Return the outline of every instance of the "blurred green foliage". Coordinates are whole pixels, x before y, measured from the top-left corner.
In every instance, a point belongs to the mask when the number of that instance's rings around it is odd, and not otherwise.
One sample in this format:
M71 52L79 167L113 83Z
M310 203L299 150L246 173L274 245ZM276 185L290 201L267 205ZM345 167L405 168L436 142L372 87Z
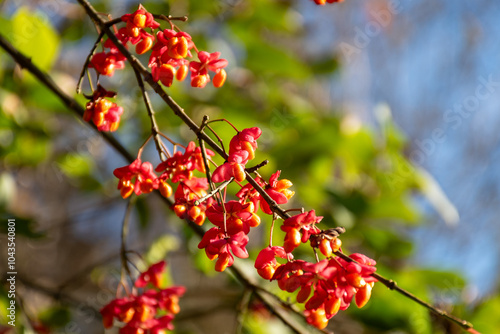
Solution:
M218 2L173 0L168 3L157 1L143 3L150 11L189 16L189 22L180 24L200 46L211 52L220 50L230 61L227 84L219 90L209 87L202 91L190 88L188 84L175 82L169 93L198 123L206 113L212 119L225 118L239 128L258 126L264 129L255 163L269 158L270 163L259 171L266 180L277 169L294 183L295 197L288 207L315 209L323 218L324 227L344 226L348 229L343 239L345 252L363 252L379 261L378 270L422 298L435 301L450 294L456 316L470 316L484 333L495 333L500 324L492 319L491 314L500 314L500 300L495 296L474 310L465 305L458 292L466 285L456 274L414 268L411 264L412 244L408 236L409 229L423 220L412 201L412 195L425 187L428 180L411 165L404 155L406 144L404 136L388 117L374 128L369 128L341 110L324 110L324 103L315 99L314 91L321 90L321 80L332 77L341 66L334 54L314 55L302 46L307 33L297 19L300 15L290 2L265 0ZM68 134L61 125L77 121L60 112L65 109L47 90L24 73L20 75L7 57L3 56L0 97L0 151L2 175L12 178L23 168L40 168L47 165L56 166L68 182L85 192L106 192L111 174L102 177L91 154L59 145ZM9 18L0 18L0 32L44 70L56 76L65 70L57 65L60 50L67 44L89 49L96 35L83 15L80 21L64 17L57 28L26 7L21 7ZM363 311L352 307L345 313L364 327L364 333L442 333L425 309L378 284L369 303ZM118 103L123 102L126 110L117 137L134 153L150 132L149 122L130 74L123 73L119 83L110 80L106 88L119 91ZM165 106L153 96L160 130L183 143L195 138ZM179 239L170 235L158 238L144 258L152 264L179 247ZM196 268L213 276L213 264L196 248L199 238L186 231L185 238ZM271 333L275 321L250 311L245 318L245 333ZM52 327L60 326L71 319L67 309L56 307L40 313L39 320ZM152 208L141 198L135 204L141 226L147 228ZM0 188L3 214L10 217L9 204L13 187L4 184ZM213 127L226 144L234 134L232 128L223 123L213 123ZM260 245L251 251L253 257L266 243L271 220L264 219ZM27 219L19 233L31 238L40 237ZM279 244L284 236L275 227L274 243ZM83 62L72 63L72 74L78 73ZM313 257L306 246L297 255ZM0 293L0 306L6 301L5 295ZM101 4L97 9L106 12L109 8ZM111 168L120 167L119 163L111 161ZM237 188L231 185L229 194Z

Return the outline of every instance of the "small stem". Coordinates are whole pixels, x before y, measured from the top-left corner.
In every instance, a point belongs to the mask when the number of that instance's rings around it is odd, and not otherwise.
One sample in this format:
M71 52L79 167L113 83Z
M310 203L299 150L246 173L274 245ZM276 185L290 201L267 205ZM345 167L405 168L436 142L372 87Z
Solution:
M225 207L225 201L222 201L221 205L223 212L223 221L224 233L227 234L227 213Z
M165 144L162 142L161 141L163 151L166 155L166 156L170 158L172 156L169 151ZM161 136L161 133L160 134Z
M186 148L182 145L177 143L171 139L167 136L160 132L159 135L160 135L166 139L168 141L174 146L174 150L175 148L175 146L180 146L184 148Z
M142 152L145 146L149 141L152 138L153 134L150 134L146 140L141 146L138 151L137 158L138 159L140 159L142 154Z
M94 87L93 85L91 76L90 72L87 67L86 74L87 72L87 77L89 81L89 85L92 92L92 95L95 91ZM100 81L98 80L99 78L99 74L97 74L97 81ZM99 86L99 83L96 84Z
M228 123L238 134L240 132L231 122L226 119L214 119L216 120L212 120L207 123L220 122L224 122Z
M222 146L222 141L218 135L208 126L209 120L209 115L204 115L203 119L198 131L195 133L197 134L202 152L203 158L205 164L206 176L210 186L212 192L214 192L215 186L212 180L209 172L208 163L208 159L206 155L205 143L204 142L200 135L205 127L208 127L212 132L218 139ZM218 204L222 206L225 212L224 204L224 200L219 188L216 198ZM233 180L235 178L230 178ZM231 182L231 180L228 181Z
M109 27L119 23L123 22L121 18L115 18L117 19L110 20L104 23L104 25L108 26Z
M293 209L288 209L284 211L288 213L289 212L297 211L303 213L304 213L304 208L299 208L301 209L297 208L291 208Z
M163 152L161 139L159 133L159 131L154 112L149 96L145 88L143 80L140 74L137 69L133 68L137 81L142 93L143 98L147 111L149 117L151 122L151 129L152 135L154 139L155 145L161 161L165 161L167 159L167 155Z
M399 287L395 281L386 278L376 273L371 274L371 276L377 279L381 283L391 290L397 291L399 293L428 309L432 312L444 318L445 318L458 325L462 328L466 330L472 329L473 325L469 322L449 314L443 310L439 309L417 297L408 291ZM334 254L343 259L349 262L358 263L358 262L341 252L337 250Z
M265 160L263 161L257 165L249 168L246 168L246 171L249 173L254 173L259 169L263 167L269 163L269 160Z
M185 22L188 21L188 16L172 16L170 15L166 16L162 14L153 14L153 17L157 19L160 19L168 21L175 21L173 20Z
M133 206L133 202L136 202L131 199L130 199L127 204L127 205L122 225L120 256L121 258L122 270L124 269L128 275L130 277L131 277L131 273L130 269L128 265L127 253L126 244L126 240L128 235L129 227L130 216Z
M234 177L230 177L232 178L222 183L216 188L211 191L211 192L204 196L194 202L194 205L198 206L199 205L203 202L217 194L234 180Z
M90 60L93 55L94 54L97 47L101 41L104 35L104 31L101 31L98 36L98 37L86 59L79 77L76 90L77 94L81 94L81 88L83 80L83 78L90 62ZM89 78L89 83L91 87L91 88L93 92L92 82L91 84L90 76Z
M243 326L244 318L248 310L249 303L250 303L253 290L249 288L246 288L243 293L242 297L237 309L238 310L237 323L236 334L241 334L243 329Z
M201 137L200 138L199 133L203 131L204 127L206 126L209 119L209 115L204 115L203 119L198 132L197 135L202 156L204 166L207 180L209 184L211 190L210 194L211 194L208 198L207 196L203 197L203 200L199 200L195 202L195 205L199 205L200 203L214 195L216 192L214 191L215 187L214 183L211 179L210 171L210 167L208 162L208 158L206 152L205 144ZM221 199L217 198L219 205L221 205Z
M224 154L221 155L222 157L227 158L227 154L226 154L222 139L218 136L218 134L214 131L211 126L207 124L206 126L214 135L217 139Z
M271 227L270 229L269 246L272 247L272 243L273 235L274 226L276 218L276 216L277 215L273 214Z
M315 247L312 248L315 255L315 258L317 263L320 262L318 254Z

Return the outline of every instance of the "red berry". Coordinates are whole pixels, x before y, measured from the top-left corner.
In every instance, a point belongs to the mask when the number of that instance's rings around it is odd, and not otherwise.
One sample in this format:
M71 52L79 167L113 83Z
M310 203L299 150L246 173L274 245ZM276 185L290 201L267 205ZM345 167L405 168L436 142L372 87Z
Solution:
M176 73L176 79L179 81L183 81L187 76L189 69L187 65L183 65L181 66L180 66ZM201 166L204 166L202 163ZM202 172L204 172L203 170Z
M153 38L149 37L146 37L136 45L136 53L140 55L145 53L151 49L153 45Z
M166 181L162 180L161 180L159 184L159 189L162 195L162 196L166 197L166 198L171 196L173 191L172 188Z
M365 286L359 289L356 294L355 299L356 305L360 308L361 308L366 305L366 304L369 300L371 296L372 286L371 284L365 284Z
M326 239L322 239L320 242L319 247L319 249L324 256L329 257L332 255L332 249L330 241Z
M219 88L223 86L226 80L227 76L227 74L225 70L224 69L220 69L215 75L213 79L213 83L214 87Z
M291 228L287 233L285 237L284 244L284 248L286 253L288 253L292 252L295 248L299 246L301 242L301 237L300 232L295 228Z
M325 301L325 310L326 314L333 316L334 315L339 311L341 304L341 300L340 298L332 297Z

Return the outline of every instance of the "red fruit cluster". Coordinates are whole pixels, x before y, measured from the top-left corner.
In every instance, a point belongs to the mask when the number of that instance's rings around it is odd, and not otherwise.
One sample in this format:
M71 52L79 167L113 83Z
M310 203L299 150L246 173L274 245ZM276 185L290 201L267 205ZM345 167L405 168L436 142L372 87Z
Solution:
M220 55L220 52L209 53L204 51L200 51L202 52L198 52L198 56L199 62L193 61L190 62L190 69L192 74L191 83L191 87L197 87L201 88L205 87L210 80L209 70L215 73L214 77L212 82L214 86L218 88L222 87L225 82L227 75L224 69L228 64L227 60L223 59L219 59Z
M226 59L220 59L220 52L209 53L205 51L198 51L191 37L188 33L181 31L171 22L171 29L160 30L155 33L156 29L160 28L160 24L154 20L153 15L148 11L140 4L138 10L131 14L126 14L121 17L122 21L126 23L126 27L120 28L115 35L125 47L129 42L135 46L136 54L144 54L151 50L149 62L153 78L169 88L172 84L174 79L181 81L185 79L191 70L191 86L202 88L211 80L209 71L214 72L213 85L218 88L224 84L227 75L224 69L228 63ZM124 67L125 57L120 53L115 45L108 39L104 44L104 48L110 51L97 53L91 58L89 67L95 68L98 73L103 75L112 76L115 69L120 69ZM190 61L185 58L192 58L192 48L196 51L199 61Z
M119 125L121 116L123 113L123 108L118 106L116 103L110 101L105 97L111 98L116 96L116 92L106 91L100 84L94 92L90 101L86 104L86 108L83 117L84 120L88 122L92 121L96 126L99 131L115 131Z
M245 247L247 244L249 239L247 235L242 231L232 235L226 234L222 228L214 227L206 232L198 246L199 249L205 249L207 256L210 260L217 258L215 269L220 272L224 271L227 267L232 265L234 261L232 254L240 258L248 258L248 253Z
M302 243L308 242L311 235L314 234L318 234L322 231L315 225L322 220L323 217L317 217L314 210L311 211L304 213L299 214L285 220L281 228L286 233L284 241L284 250L288 253L290 253L297 247Z
M259 177L255 178L257 182L274 201L278 204L286 204L291 197L296 193L288 189L294 184L287 179L278 180L281 173L281 171L279 170L272 174L268 183ZM256 209L260 205L261 210L265 213L271 215L273 214L271 208L267 202L256 189L254 189L252 185L248 184L241 188L241 190L236 195L242 203L249 201L253 203Z
M349 256L358 263L350 262L338 257L324 260L315 263L311 263L301 260L294 260L278 267L270 280L277 280L280 288L288 292L299 291L297 295L297 302L305 303L307 322L321 329L325 328L329 321L338 311L348 309L354 296L357 307L361 308L367 303L371 295L371 290L376 279L371 276L375 271L375 261L361 254L353 254ZM262 265L267 263L259 263Z
M299 290L296 302L305 303L305 313L308 323L322 329L326 327L329 321L338 311L347 309L354 297L358 307L363 307L368 301L371 295L371 290L376 279L371 276L375 271L375 261L361 254L354 254L350 256L354 261L350 262L338 257L332 257L333 253L340 250L341 242L336 236L332 236L331 230L323 231L316 226L323 218L316 216L315 210L298 214L285 220L280 228L286 233L283 246L270 246L264 249L258 254L255 264L258 274L265 279L278 281L279 288L290 293ZM316 263L311 263L301 260L294 260L291 252L302 243L306 243L310 241L312 247L317 248L328 258ZM276 258L288 259L286 264L280 264Z
M91 59L89 65L90 68L94 68L99 74L107 76L112 76L116 69L123 69L125 66L125 62L126 58L110 40L107 40L104 44L104 48L109 50L94 54Z
M217 259L215 267L217 271L223 271L234 262L233 254L238 257L243 258L249 257L245 247L248 242L249 228L259 226L261 219L256 213L259 203L265 213L272 214L270 208L257 191L249 184L241 188L237 195L240 201L231 200L222 205L214 204L207 209L206 214L208 220L217 226L206 232L198 247L204 249L209 259ZM262 132L258 127L241 130L230 141L229 153L227 161L215 169L212 175L212 180L217 183L229 180L234 177L236 181L241 182L246 178L245 169L247 162L255 157L255 151L258 147L257 140ZM286 180L278 181L279 171L271 177L269 184L259 179L259 183L266 188L266 192L279 203L286 203L294 193L286 189L292 185L290 181Z
M193 171L196 170L200 171L201 173L205 173L205 165L203 161L201 148L196 146L194 142L190 142L183 153L179 151L175 152L172 157L159 164L155 170L163 174L159 177L163 180L168 180L169 178L172 182L176 183L182 180L191 179L193 176ZM214 156L214 152L210 150L205 150L208 157Z
M223 204L224 208L220 204L215 204L208 208L206 212L207 218L216 226L207 231L198 246L199 249L205 249L207 256L210 260L217 258L215 269L220 272L225 270L227 267L232 265L234 261L232 254L240 258L248 258L248 253L245 247L249 241L248 234L251 227L257 227L260 223L260 217L254 213L254 208L252 203L247 203L243 204L234 200Z
M154 41L154 36L146 31L145 28L154 29L158 28L160 24L154 20L152 14L148 13L142 5L139 5L139 9L131 14L126 14L121 17L121 20L126 23L126 27L121 28L116 32L116 36L121 43L126 46L128 42L136 46L136 53L142 54L148 51L152 48ZM124 68L126 59L111 40L107 39L103 45L105 49L109 49L109 51L97 53L92 56L89 66L95 68L100 75L112 76L115 70Z
M245 166L247 162L255 157L255 151L257 147L257 140L263 132L257 127L244 129L231 139L227 162L216 168L212 175L213 182L218 183L228 180L234 177L236 181L241 182L246 178L245 171Z
M145 28L156 29L160 27L160 24L154 20L153 15L147 11L141 4L137 10L131 14L126 14L121 17L121 20L126 23L126 27L119 30L118 36L121 42L125 45L128 40L134 45L136 45L136 53L142 54L148 51L152 48L154 41L154 36L146 32Z
M115 37L127 48L128 43L135 45L135 52L140 55L151 51L149 65L154 80L168 87L172 85L174 78L182 82L191 71L191 86L202 88L212 80L214 86L218 88L224 84L227 75L224 69L228 63L226 59L220 59L220 52L209 53L205 51L198 51L190 35L180 30L170 21L171 29L160 30L160 23L154 20L153 16L146 9L141 4L134 13L122 15L121 20L127 25L115 31ZM86 121L93 120L100 131L115 131L118 127L120 116L123 110L101 96L96 96L87 106L88 111L84 117ZM107 39L102 45L104 50L91 56L88 67L94 68L99 75L113 76L116 69L124 69L126 58L111 40ZM188 61L186 57L193 58L192 49L196 50L198 61ZM209 76L209 71L214 73L213 79ZM97 101L97 97L101 97L101 102Z
M174 78L182 82L187 76L189 69L189 62L185 57L193 57L190 50L195 46L190 35L182 31L177 32L172 29L166 29L158 32L156 34L158 41L154 46L149 61L149 66L151 69L154 80L159 81L164 85L168 87L172 85Z
M220 52L209 53L205 51L198 51L190 35L184 32L171 29L166 29L156 33L158 41L154 46L150 57L149 64L155 81L159 81L164 85L168 87L172 85L174 78L180 81L185 80L190 69L191 73L191 86L201 88L205 87L210 80L209 70L215 73L213 80L213 85L218 88L224 84L227 75L224 69L228 63L226 59L219 59ZM187 57L192 58L191 48L197 52L199 61L187 61Z
M195 202L203 197L207 194L208 184L206 178L198 178L193 175L195 170L205 174L205 168L202 155L201 148L196 146L194 142L190 142L184 152L177 151L163 162L158 165L154 171L163 173L158 177L154 172L151 162L142 162L139 158L129 165L115 169L114 174L119 180L118 188L123 198L129 197L134 191L137 196L143 193L149 193L156 189L158 189L164 197L170 197L173 192L172 186L167 181L179 184L175 192L175 198L174 211L181 218L188 218L201 226L204 222L206 209L212 205L213 201L211 198L195 206ZM209 158L215 154L211 151L206 149L206 155Z
M114 299L100 310L103 318L103 323L105 328L112 328L115 320L125 324L120 329L119 334L164 334L166 330L173 330L174 327L172 323L174 317L180 310L178 302L180 297L186 292L184 286L175 286L163 289L161 287L161 277L164 272L166 265L165 260L153 265L143 272L135 282L135 288L144 288L140 293L134 288L133 293L123 298Z
M121 195L124 199L130 196L134 191L137 196L143 193L149 193L158 188L159 184L159 181L157 177L153 172L153 165L149 162L143 162L138 158L129 165L115 169L113 173L119 180L118 188Z
M213 198L210 198L198 205L197 201L207 195L207 191L209 187L208 182L206 178L199 178L193 177L192 179L184 180L180 182L175 194L175 203L173 209L177 216L183 219L187 218L191 220L195 223L200 226L204 223L206 216L205 211L213 204Z

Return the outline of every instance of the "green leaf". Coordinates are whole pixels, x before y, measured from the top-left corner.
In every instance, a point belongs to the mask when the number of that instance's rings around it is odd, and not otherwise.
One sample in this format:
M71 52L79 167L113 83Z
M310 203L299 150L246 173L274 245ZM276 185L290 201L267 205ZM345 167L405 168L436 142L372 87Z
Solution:
M494 315L500 315L500 298L498 295L487 300L481 305L478 308L473 318L469 320L474 324L474 328L481 333L497 333L500 326L500 317Z
M180 242L176 236L166 234L160 237L153 242L144 257L147 263L152 264L156 263L166 258L167 254L170 252L178 250L180 246Z
M295 79L304 79L308 77L309 71L307 67L296 57L292 54L281 49L266 43L261 42L249 46L246 64L246 66L252 69L256 73L268 75L270 74L287 77Z
M418 223L418 215L416 211L409 204L409 199L402 196L394 197L386 195L372 202L368 211L367 216L373 219L398 219L398 221L406 223Z
M217 272L214 270L215 262L207 258L207 256L204 251L197 251L193 256L194 264L196 268L206 275L210 277L211 276L215 276Z
M327 190L328 194L335 200L335 202L342 205L354 214L358 216L363 216L368 208L368 203L366 197L360 192L354 190L348 193L342 194L332 191Z
M8 36L12 35L12 23L9 19L2 17L0 17L0 33L4 36Z
M34 220L17 216L8 212L0 212L0 218L2 221L6 221L9 219L15 219L15 228L16 236L24 236L29 238L36 239L44 237L44 234L35 231L35 227L36 223ZM8 228L7 224L0 224L0 234L8 234Z
M314 74L318 75L329 74L333 73L339 69L339 63L337 58L329 58L331 59L326 58L316 62L312 63L311 68Z
M384 229L378 229L370 227L366 227L361 230L361 235L363 235L364 242L377 252L379 254L390 254L392 258L403 258L407 257L411 254L412 248L412 243L408 241L403 240L400 236L392 232L387 230L385 223Z
M58 165L63 172L65 174L69 177L80 177L89 175L90 172L93 165L93 161L90 157L72 152L65 155L58 161Z
M49 327L57 328L62 327L68 323L71 319L71 314L68 308L56 306L42 312L39 316L40 321L45 325Z
M43 161L46 157L51 143L45 135L22 130L17 132L13 142L6 153L4 161L8 164L15 166L24 165L36 165Z
M20 7L13 17L11 22L12 28L12 32L8 37L14 46L26 56L32 58L32 62L43 70L49 70L55 62L58 53L59 45L59 38L57 33L47 20L49 19L44 13L31 13L27 7Z

